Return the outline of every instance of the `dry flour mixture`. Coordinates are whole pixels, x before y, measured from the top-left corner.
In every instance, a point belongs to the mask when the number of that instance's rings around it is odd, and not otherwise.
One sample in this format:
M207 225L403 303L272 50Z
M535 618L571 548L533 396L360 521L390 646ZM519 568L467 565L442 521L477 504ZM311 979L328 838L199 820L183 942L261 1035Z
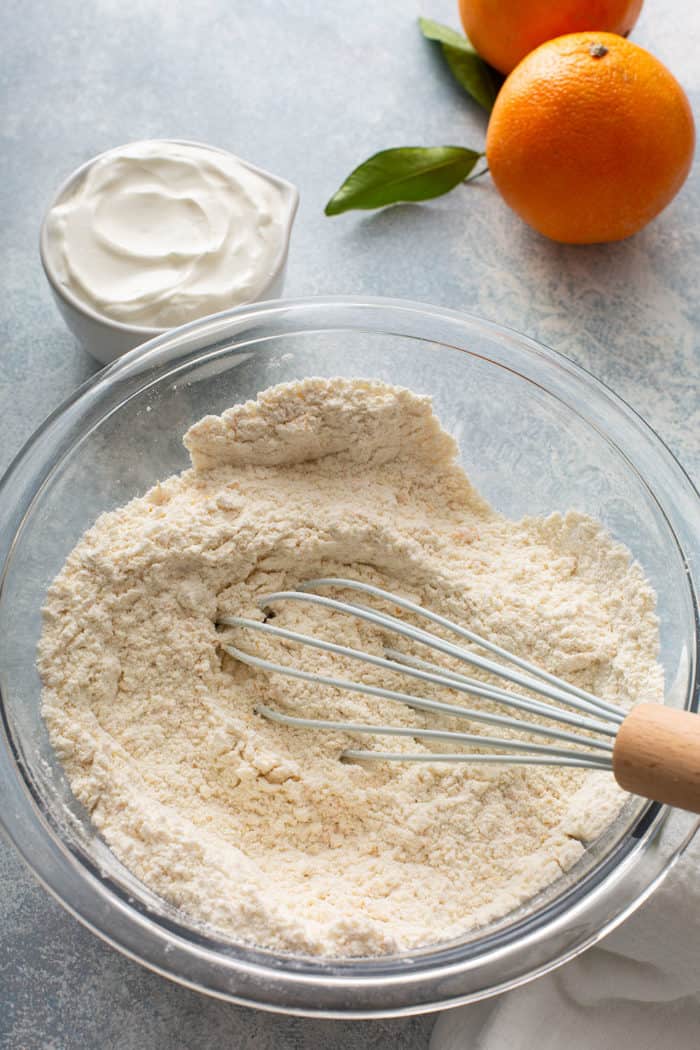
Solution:
M256 702L306 716L489 732L490 728L253 670L222 654L217 618L224 613L260 617L259 597L316 575L353 576L399 593L467 625L578 685L619 703L663 700L653 592L629 554L594 521L577 513L510 522L481 499L456 461L456 444L441 428L428 399L377 382L315 379L274 387L250 402L195 424L185 436L193 467L98 520L73 551L48 593L39 657L45 720L75 793L114 852L142 881L189 916L245 941L279 950L330 955L373 955L434 943L506 914L569 869L615 814L623 798L609 774L571 769L339 762L348 745L426 751L431 742L311 732L272 724L254 713ZM376 627L291 602L277 607L277 623L380 653L384 641ZM226 631L236 645L305 667L405 688L386 672L273 642L255 632Z

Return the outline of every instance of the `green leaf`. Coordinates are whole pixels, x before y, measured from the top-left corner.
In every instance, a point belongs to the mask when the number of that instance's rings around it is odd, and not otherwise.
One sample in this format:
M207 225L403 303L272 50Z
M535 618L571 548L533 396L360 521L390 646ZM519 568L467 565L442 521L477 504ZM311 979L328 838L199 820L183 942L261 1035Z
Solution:
M450 27L426 18L422 17L418 19L420 28L423 34L427 39L459 49L476 53L471 43L468 38Z
M421 17L419 23L422 33L427 39L440 43L444 55L451 71L455 78L477 103L490 112L503 79L499 74L483 61L467 38L451 28Z
M454 146L433 147L403 147L384 150L374 155L357 167L347 178L326 205L325 214L331 216L353 209L373 209L399 202L427 200L446 193L469 175L482 153L470 149Z
M492 109L501 83L492 69L481 60L475 51L471 54L460 49L443 45L442 50L453 76L476 102L489 113Z

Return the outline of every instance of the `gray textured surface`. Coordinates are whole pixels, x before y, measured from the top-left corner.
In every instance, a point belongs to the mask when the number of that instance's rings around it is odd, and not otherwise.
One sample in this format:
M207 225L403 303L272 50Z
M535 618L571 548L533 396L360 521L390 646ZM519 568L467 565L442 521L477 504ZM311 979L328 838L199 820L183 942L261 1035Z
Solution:
M550 244L520 225L485 179L428 206L406 206L376 215L324 219L322 204L354 164L377 149L396 144L483 143L485 120L450 81L433 49L419 38L414 17L420 12L455 23L454 3L438 0L316 4L310 0L202 0L195 4L174 0L97 0L79 5L67 0L5 0L0 17L3 148L0 152L0 217L3 281L0 315L4 337L0 369L0 468L4 467L41 419L96 368L61 325L40 270L36 242L42 212L54 189L74 166L105 148L139 137L188 137L227 147L297 183L303 198L293 239L287 293L366 293L404 296L475 311L518 328L568 354L609 383L651 422L696 479L700 470L698 299L700 183L696 172L672 206L641 235L618 245L574 249ZM167 1050L214 1046L284 1050L377 1047L426 1050L432 1018L346 1024L277 1018L215 1002L173 986L124 959L81 928L36 886L4 841L0 844L0 1046L15 1050L81 1047ZM697 103L700 83L697 55L700 15L692 0L650 0L633 37L669 63Z

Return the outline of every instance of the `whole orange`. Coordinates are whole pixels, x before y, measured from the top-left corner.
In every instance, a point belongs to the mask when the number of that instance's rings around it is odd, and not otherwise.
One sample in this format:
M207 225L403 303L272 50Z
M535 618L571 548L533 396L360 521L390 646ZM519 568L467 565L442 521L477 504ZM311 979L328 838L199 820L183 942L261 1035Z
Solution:
M670 202L685 180L691 165L695 137L692 113L683 89L663 64L645 50L617 35L593 32L566 35L543 44L523 60L505 82L498 95L489 122L486 147L487 162L494 182L508 204L531 226L553 240L571 243L609 242L625 238L640 230Z
M638 18L644 0L459 0L460 15L466 33L481 56L494 67L504 73L509 73L528 53L541 44L561 35L588 30L610 31L621 35L628 33Z

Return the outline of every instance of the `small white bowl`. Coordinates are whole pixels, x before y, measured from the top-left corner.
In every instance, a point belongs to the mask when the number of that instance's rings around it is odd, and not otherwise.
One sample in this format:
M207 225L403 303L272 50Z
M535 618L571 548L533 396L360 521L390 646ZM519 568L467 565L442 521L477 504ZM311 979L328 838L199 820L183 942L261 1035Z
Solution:
M48 218L50 213L88 172L96 162L125 146L119 146L93 157L74 171L62 184L46 212L41 226L39 247L42 265L58 308L66 324L88 353L101 363L107 364L133 348L167 331L171 327L152 327L127 324L102 315L78 298L59 278L52 260L48 245ZM144 141L169 143L197 147L233 157L246 168L279 188L286 205L284 237L280 252L269 281L250 303L279 298L283 290L291 232L299 201L299 192L293 184L249 163L226 150L203 143L186 140L162 139ZM140 141L125 145L141 145Z

